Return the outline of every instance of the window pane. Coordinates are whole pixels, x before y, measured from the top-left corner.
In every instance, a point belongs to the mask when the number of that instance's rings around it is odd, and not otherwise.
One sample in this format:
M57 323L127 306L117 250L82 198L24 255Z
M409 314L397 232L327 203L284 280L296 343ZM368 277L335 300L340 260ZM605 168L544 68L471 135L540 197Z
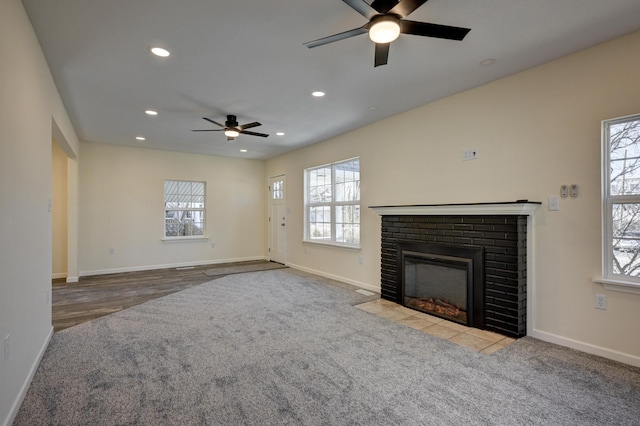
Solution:
M165 197L165 208L204 208L205 190L205 186L204 182L167 181L165 181L165 187L164 191Z
M355 224L354 225L340 224L336 224L336 241L347 244L351 244L358 245L360 240L359 237L359 225Z
M332 172L330 167L321 167L323 168L313 169L308 172L309 194L309 203L317 203L330 202L332 198L331 186Z
M167 210L165 213L165 236L196 236L204 234L204 211L200 210Z
M273 182L272 191L272 199L284 199L284 181L280 180L281 181L275 181Z
M339 242L351 244L359 244L360 205L347 205L345 206L340 206L336 207L336 241Z
M340 163L335 166L336 172L336 201L340 202L343 201L358 201L360 198L359 181L359 160L347 161L349 162Z
M613 251L612 256L612 267L613 273L638 277L640 274L640 204L636 203L627 203L623 204L613 204L612 211L612 247Z
M309 235L310 239L318 239L322 240L331 239L331 211L330 206L317 206L309 208Z
M610 153L610 195L635 195L640 194L640 120L632 120L626 122L611 124L608 128L608 133Z

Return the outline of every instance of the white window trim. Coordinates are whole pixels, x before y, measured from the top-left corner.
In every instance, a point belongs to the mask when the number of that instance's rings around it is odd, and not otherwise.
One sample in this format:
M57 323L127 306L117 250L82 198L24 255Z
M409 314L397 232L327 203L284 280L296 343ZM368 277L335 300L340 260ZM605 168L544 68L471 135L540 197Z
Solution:
M609 187L610 150L609 137L609 125L616 124L622 122L636 120L640 120L640 114L626 116L602 121L601 130L602 128L602 147L601 182L602 193L602 275L593 278L592 282L603 284L604 288L608 290L636 294L640 294L640 278L636 278L626 275L614 274L612 266L613 247L612 246L613 236L611 211L614 202L627 202L631 201L636 202L640 201L640 196L609 196Z
M632 282L626 282L621 280L615 279L606 279L602 277L594 277L592 280L593 282L602 284L605 289L613 291L635 294L640 294L640 285L636 283Z
M321 165L306 168L304 171L304 234L303 243L312 244L320 246L334 247L339 248L356 251L361 251L362 233L360 233L359 244L350 244L338 242L336 240L335 206L343 205L352 205L355 203L349 202L338 202L334 201L335 193L335 176L332 172L332 200L329 204L332 210L331 215L332 219L331 224L331 241L315 240L309 238L309 208L311 205L308 200L309 194L308 172L311 170L330 166L333 170L333 166L342 163L346 163L357 159L359 162L359 156ZM361 212L359 225L362 230L362 206L360 197L357 204L360 206ZM319 203L316 205L326 205L326 203Z
M209 235L205 236L197 235L199 236L185 236L169 237L165 237L161 238L162 241L169 242L179 242L190 241L207 240L211 237L207 236Z

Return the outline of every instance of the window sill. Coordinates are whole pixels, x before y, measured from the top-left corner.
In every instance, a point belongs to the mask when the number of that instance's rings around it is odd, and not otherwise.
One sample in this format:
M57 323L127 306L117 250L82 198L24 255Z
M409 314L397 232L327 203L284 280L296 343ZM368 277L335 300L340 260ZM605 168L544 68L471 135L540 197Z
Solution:
M360 251L362 247L358 246L352 246L335 243L309 240L303 240L303 243L306 244L322 246L330 247L334 248L343 249L351 251Z
M179 242L198 241L205 241L209 239L209 237L207 236L185 236L181 237L165 237L161 239L164 242Z
M603 284L604 288L608 290L621 292L635 294L640 294L640 283L631 282L627 281L610 279L606 279L601 277L594 277L592 281L594 282Z

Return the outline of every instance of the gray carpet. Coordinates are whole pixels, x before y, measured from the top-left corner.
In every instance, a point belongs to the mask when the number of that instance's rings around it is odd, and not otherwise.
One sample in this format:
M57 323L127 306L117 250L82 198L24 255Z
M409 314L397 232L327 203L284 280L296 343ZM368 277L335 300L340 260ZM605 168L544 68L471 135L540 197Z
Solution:
M528 338L521 339L493 355L484 355L359 310L352 305L373 299L355 292L355 288L290 269L227 276L54 334L14 425L282 425L439 425L640 425L640 369Z
M253 262L248 262L231 266L221 266L205 270L204 274L211 277L234 274L241 273L261 271L286 268L288 267L279 263L266 261Z

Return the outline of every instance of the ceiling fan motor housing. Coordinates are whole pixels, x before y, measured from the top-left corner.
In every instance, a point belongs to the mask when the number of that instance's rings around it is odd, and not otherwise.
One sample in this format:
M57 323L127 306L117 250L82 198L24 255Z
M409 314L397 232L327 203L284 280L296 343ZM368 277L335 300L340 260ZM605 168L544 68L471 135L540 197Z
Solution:
M234 127L234 128L238 126L237 117L234 115L228 115L227 117L227 121L225 122L225 126L228 127Z

